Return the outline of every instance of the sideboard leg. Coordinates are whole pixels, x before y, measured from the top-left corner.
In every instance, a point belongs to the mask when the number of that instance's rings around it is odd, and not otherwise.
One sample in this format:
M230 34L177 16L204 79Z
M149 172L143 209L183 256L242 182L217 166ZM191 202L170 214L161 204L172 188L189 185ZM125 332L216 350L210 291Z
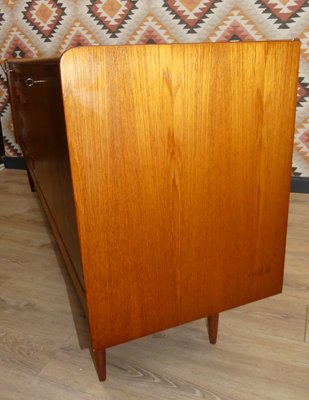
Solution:
M93 356L97 372L98 376L100 381L105 381L106 379L106 354L105 349L101 349L103 350L93 350Z
M216 315L208 316L207 319L207 324L209 340L211 344L216 344L217 338L218 328L219 314L214 314Z
M30 187L31 191L34 192L36 191L35 184L33 179L28 169L27 170L27 174Z

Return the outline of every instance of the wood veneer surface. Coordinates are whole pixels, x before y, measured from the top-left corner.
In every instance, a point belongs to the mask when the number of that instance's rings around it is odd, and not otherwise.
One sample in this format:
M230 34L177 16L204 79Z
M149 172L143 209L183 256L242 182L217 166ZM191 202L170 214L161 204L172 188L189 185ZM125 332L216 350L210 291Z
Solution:
M93 349L101 349L166 328L206 316L280 292L282 285L290 179L299 50L299 42L263 42L253 43L98 47L73 49L64 54L61 61L61 76L69 150ZM83 153L83 165L78 161Z

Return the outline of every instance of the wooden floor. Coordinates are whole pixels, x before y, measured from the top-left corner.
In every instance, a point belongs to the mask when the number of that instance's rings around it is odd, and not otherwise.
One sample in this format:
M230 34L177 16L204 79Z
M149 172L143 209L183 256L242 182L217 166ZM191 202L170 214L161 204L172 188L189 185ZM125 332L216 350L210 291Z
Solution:
M309 400L309 195L291 194L284 293L222 314L217 345L213 346L208 343L204 319L199 321L108 349L107 354L107 381L101 384L98 380L88 348L89 340L86 321L35 194L29 191L25 171L1 170L0 175L0 399L44 400L115 399L123 400L140 399L146 400L163 399L254 400Z

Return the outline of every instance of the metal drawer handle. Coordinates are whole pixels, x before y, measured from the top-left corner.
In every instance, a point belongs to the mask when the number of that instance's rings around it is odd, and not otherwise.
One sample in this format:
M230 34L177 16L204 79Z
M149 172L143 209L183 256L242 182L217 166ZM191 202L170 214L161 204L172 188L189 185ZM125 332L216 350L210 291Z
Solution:
M27 78L25 82L28 87L32 87L35 84L48 82L45 80L34 80L31 78Z

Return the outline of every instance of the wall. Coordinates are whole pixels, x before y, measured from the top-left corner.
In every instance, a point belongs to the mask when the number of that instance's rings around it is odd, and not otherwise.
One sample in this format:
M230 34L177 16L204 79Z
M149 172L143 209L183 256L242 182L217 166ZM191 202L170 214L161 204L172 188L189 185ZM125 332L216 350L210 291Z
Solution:
M267 40L300 38L302 42L294 154L293 167L295 175L309 176L309 0L168 0L92 0L88 1L70 0L57 1L51 0L20 1L15 0L2 0L0 4L0 58L21 57L37 57L58 55L70 47L82 45L156 43L251 40ZM7 92L4 81L4 73L0 75L0 108L7 156L20 156L20 150L14 141Z

